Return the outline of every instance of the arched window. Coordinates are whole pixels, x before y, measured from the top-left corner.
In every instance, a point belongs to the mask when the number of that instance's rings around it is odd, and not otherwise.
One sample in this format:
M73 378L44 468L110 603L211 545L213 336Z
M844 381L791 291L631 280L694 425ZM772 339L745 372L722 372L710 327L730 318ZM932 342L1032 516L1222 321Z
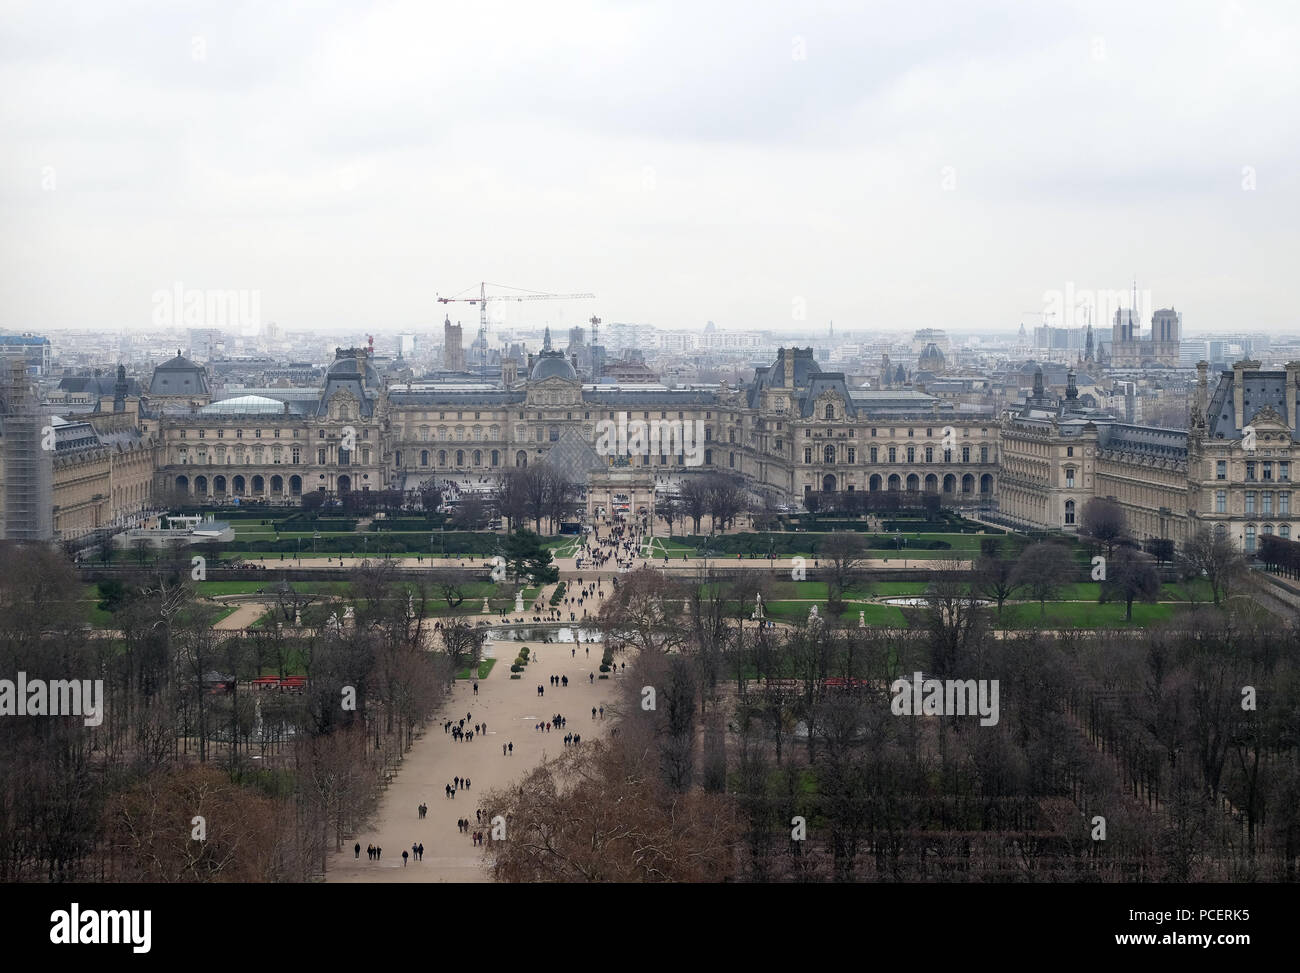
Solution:
M429 452L426 450L422 450L420 454L420 465L428 467L429 463Z
M1290 539L1290 530L1289 525L1283 524L1278 526L1278 536L1283 539Z
M1215 536L1217 540L1224 540L1227 536L1227 528L1225 524L1220 523L1215 525Z
M1075 524L1076 514L1076 505L1074 500L1068 500L1065 504L1065 524L1070 525Z
M835 418L834 407L832 404L827 404L825 408L825 420L832 420Z
M1247 525L1245 529L1245 553L1252 556L1256 550L1256 525Z

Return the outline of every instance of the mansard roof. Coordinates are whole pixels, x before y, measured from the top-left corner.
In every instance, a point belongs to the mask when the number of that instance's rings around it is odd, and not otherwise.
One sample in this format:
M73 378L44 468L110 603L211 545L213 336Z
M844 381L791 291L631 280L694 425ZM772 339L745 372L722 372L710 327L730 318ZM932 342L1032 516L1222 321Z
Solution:
M1254 416L1267 406L1272 408L1285 421L1287 410L1286 371L1280 370L1241 369L1244 399L1243 424L1249 424ZM1210 439L1236 440L1242 438L1243 431L1236 421L1234 392L1238 373L1225 369L1210 399L1207 411L1207 424ZM1300 416L1300 408L1291 413ZM1293 426L1293 436L1297 429Z

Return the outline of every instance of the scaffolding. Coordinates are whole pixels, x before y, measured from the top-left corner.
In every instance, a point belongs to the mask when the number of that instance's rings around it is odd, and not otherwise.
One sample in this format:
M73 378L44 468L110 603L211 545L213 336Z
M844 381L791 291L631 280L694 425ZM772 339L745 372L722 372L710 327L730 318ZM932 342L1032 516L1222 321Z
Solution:
M55 441L53 428L48 417L42 414L38 397L27 378L25 360L9 360L0 371L0 515L0 538L11 540L50 540L53 536L53 460Z

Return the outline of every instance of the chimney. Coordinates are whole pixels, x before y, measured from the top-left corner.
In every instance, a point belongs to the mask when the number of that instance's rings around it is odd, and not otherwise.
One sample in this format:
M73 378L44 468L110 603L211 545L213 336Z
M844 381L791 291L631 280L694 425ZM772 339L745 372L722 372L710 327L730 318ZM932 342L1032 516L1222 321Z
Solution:
M1285 392L1285 416L1288 426L1294 433L1297 425L1297 396L1300 392L1300 361L1290 361L1285 364L1286 373Z
M1246 425L1245 406L1244 398L1245 394L1245 374L1248 369L1253 370L1260 368L1260 362L1243 360L1233 363L1233 381L1235 429L1240 430Z
M1202 360L1197 363L1197 386L1194 403L1194 414L1192 418L1192 426L1206 426L1208 419L1208 369L1209 365L1207 361Z

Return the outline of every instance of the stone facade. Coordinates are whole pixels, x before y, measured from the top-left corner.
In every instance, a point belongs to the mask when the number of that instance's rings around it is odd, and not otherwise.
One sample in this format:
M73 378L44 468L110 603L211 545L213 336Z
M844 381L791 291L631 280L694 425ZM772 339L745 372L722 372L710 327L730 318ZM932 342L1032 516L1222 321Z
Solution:
M1024 527L1077 531L1084 504L1093 497L1112 498L1123 507L1131 533L1140 540L1167 539L1179 544L1204 526L1233 539L1246 553L1253 553L1261 536L1271 534L1292 538L1300 526L1300 515L1294 514L1293 463L1300 462L1300 363L1288 363L1284 370L1262 370L1259 362L1242 361L1223 373L1210 395L1207 363L1200 363L1189 431L1122 423L1107 413L1075 407L1069 396L1056 405L1032 397L1021 411L1007 415L1002 423L1003 467L999 500L1000 515Z

